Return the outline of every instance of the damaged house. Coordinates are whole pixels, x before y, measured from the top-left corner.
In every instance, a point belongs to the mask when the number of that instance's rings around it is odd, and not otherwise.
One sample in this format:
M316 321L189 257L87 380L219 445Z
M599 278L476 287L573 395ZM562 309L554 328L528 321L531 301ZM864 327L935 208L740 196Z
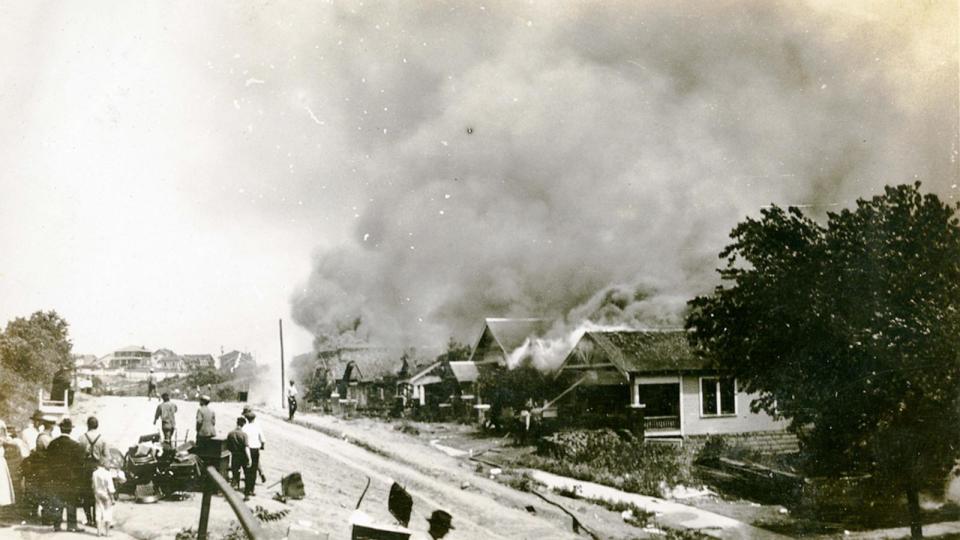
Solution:
M330 388L329 398L331 405L340 406L342 410L386 410L391 407L395 398L401 364L396 350L381 347L365 346L353 346L316 352L317 363L315 379L326 381Z
M476 384L480 373L473 362L440 360L416 371L412 376L402 382L415 409L419 411L418 416L422 418L469 421L475 417Z
M761 412L750 411L750 403L756 397L741 390L737 380L713 369L689 347L685 331L671 331L618 331L586 332L559 368L558 376L572 381L571 389L558 403L558 413L563 422L591 425L643 426L646 437L683 437L704 435L783 431L787 424Z
M506 396L501 392L499 377L502 372L508 368L508 361L511 354L522 346L527 340L544 337L553 324L551 320L539 318L486 318L482 329L468 361L474 368L461 368L462 375L473 379L466 394L472 396L473 408L478 412L476 417L482 425L490 416L499 417Z

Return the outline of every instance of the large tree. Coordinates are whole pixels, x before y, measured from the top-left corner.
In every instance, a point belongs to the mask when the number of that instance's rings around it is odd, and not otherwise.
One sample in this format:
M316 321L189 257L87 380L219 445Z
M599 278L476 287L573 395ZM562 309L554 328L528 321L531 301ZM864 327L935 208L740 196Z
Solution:
M857 201L856 208L828 214L823 226L796 209L772 207L763 211L761 219L747 219L732 230L732 243L719 254L727 262L720 271L722 282L711 294L693 299L687 324L695 348L735 376L744 390L760 394L753 407L787 419L800 436L812 473L829 475L866 474L887 488L907 495L913 537L922 537L918 491L940 488L958 453L960 436L960 232L955 207L946 205L934 194L921 194L919 184L887 187L881 196Z
M72 346L69 339L67 322L54 311L37 311L28 318L19 317L9 322L0 334L0 417L14 425L18 425L25 420L36 406L37 389L49 390L54 374L63 368L69 368L73 365L70 353Z
M72 345L69 340L68 323L54 311L37 311L28 318L19 317L9 322L0 336L0 359L4 366L31 381L48 383L54 374L62 368L73 368L71 356Z

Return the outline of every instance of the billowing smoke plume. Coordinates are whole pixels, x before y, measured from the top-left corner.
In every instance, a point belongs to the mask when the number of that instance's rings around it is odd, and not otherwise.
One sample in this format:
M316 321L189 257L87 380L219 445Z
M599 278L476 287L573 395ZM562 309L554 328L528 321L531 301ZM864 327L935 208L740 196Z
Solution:
M369 38L355 56L339 55L340 73L360 80L336 109L365 115L351 141L359 157L351 164L365 195L349 242L317 253L312 274L293 300L295 321L316 334L320 345L360 339L401 346L444 343L450 335L465 341L475 335L485 316L547 317L572 330L588 319L601 326L681 326L685 301L716 283L717 254L736 222L769 204L807 204L817 214L879 191L882 185L921 179L929 189L948 195L956 181L956 50L933 66L918 43L933 20L956 20L956 13L919 13L904 25L885 25L885 17L845 19L793 3L735 2L564 3L425 4L387 13L341 15L340 24ZM412 37L414 21L428 37Z

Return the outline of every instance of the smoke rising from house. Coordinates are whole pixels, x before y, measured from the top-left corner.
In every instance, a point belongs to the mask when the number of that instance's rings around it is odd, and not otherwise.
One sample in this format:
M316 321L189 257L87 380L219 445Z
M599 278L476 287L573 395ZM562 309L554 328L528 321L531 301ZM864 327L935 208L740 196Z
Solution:
M822 12L804 4L759 2L554 4L550 3L433 4L396 10L339 12L338 23L366 39L362 47L337 55L338 72L352 81L339 102L310 117L363 118L356 126L342 120L341 129L350 129L351 177L362 194L349 241L317 251L310 276L291 299L295 321L317 335L317 347L359 340L398 346L443 344L450 335L465 342L474 338L484 317L547 317L558 321L557 339L589 327L680 327L686 300L716 284L717 255L736 222L770 204L807 204L817 214L878 192L884 184L921 180L926 188L952 198L957 180L956 48L948 47L957 34L941 21L956 21L955 6L907 9L892 3L868 17ZM541 351L547 365L557 355Z

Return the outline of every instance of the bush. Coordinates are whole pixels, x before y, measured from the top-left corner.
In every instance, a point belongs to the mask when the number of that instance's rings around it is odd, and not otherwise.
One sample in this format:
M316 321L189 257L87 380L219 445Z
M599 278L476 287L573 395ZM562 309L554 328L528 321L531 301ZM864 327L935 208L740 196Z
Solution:
M682 449L672 445L652 444L640 440L626 441L610 430L587 431L583 430L558 433L546 438L539 444L543 454L524 456L520 458L523 465L574 478L598 483L627 491L655 496L661 496L661 482L671 485L693 482L689 464Z

